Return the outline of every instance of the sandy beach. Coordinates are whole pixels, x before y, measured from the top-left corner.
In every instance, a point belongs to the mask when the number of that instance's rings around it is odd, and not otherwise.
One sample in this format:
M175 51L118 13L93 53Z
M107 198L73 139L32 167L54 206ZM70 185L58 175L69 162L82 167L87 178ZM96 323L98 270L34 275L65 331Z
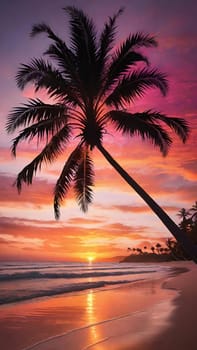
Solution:
M183 350L187 349L196 350L196 344L197 340L195 322L197 307L196 297L197 293L197 266L191 262L165 263L175 271L167 277L155 278L153 274L151 281L142 281L118 287L98 290L91 290L87 293L76 293L72 295L66 295L49 298L42 298L17 304L4 305L1 309L0 325L1 333L1 344L3 350L20 350L24 349L41 350L117 350Z
M122 350L157 350L155 349L164 350L187 350L185 349L193 350L197 349L196 315L197 313L197 302L196 298L197 294L197 266L191 262L179 262L178 264L176 263L170 263L171 266L186 267L189 271L179 274L165 282L162 287L165 288L175 290L179 292L173 302L175 308L168 320L167 324L157 333L149 339L143 339L140 344L133 345L123 348L119 348Z
M197 316L197 266L193 263L187 263L183 262L178 264L180 266L186 267L190 270L187 273L180 274L164 283L164 287L167 288L175 289L179 291L178 295L174 302L176 307L169 321L168 327L162 332L157 336L152 339L149 344L144 344L139 350L153 350L157 349L162 350L186 350L184 349L193 350L197 350L196 314ZM129 348L128 350L133 350L133 348Z

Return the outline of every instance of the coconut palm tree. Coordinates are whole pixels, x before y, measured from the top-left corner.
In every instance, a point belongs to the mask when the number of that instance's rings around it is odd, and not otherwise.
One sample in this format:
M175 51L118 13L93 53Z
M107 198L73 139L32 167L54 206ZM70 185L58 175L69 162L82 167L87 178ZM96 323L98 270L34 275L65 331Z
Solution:
M181 208L178 213L177 216L178 216L183 220L181 221L186 221L189 215L190 215L188 210L184 209L186 208Z
M145 92L153 87L159 89L164 96L167 92L168 86L166 75L154 68L150 68L148 58L138 49L158 46L153 36L139 32L128 36L119 47L113 49L116 31L116 20L124 10L120 9L114 16L108 18L100 35L98 36L93 21L81 10L73 6L69 6L64 9L69 16L70 22L70 45L63 41L47 24L43 23L33 26L31 36L33 37L44 32L51 41L44 57L38 58L33 58L29 64L22 64L17 74L16 79L18 87L22 90L29 83L33 83L37 92L44 87L52 103L45 103L39 99L31 99L24 105L13 109L8 117L7 126L7 132L12 133L19 128L23 128L13 140L12 152L15 156L17 147L21 141L37 138L37 142L42 144L45 139L46 144L40 154L27 165L17 176L16 185L20 193L23 183L32 184L33 178L37 171L41 169L43 163L51 163L61 154L63 154L67 146L74 139L78 139L78 143L75 147L66 161L54 189L54 208L56 220L60 217L60 207L72 184L73 184L78 204L85 213L93 198L92 186L94 185L93 152L96 147L125 180L143 199L158 216L174 236L183 243L193 259L197 261L197 252L188 238L159 206L142 188L115 160L104 147L103 143L107 128L113 125L117 132L133 137L137 135L144 140L150 141L165 157L172 143L168 128L173 130L184 143L187 139L189 131L186 121L180 118L169 117L157 111L152 110L136 113L132 113L130 106L136 98L144 96Z
M190 209L189 208L189 213L191 216L191 220L195 222L197 221L197 202L196 200L195 205L194 203Z
M197 200L189 210L190 218L189 217L190 223L190 236L193 242L197 245Z
M147 246L144 246L144 252L142 253L147 254Z
M179 222L179 226L183 231L188 233L189 232L191 228L190 227L191 219L189 218L190 214L189 210L184 209L186 208L181 208L178 213L177 216L178 216L182 219L180 223Z
M136 251L139 253L137 254L142 254L142 249L140 248L136 248Z
M161 245L162 244L158 243L155 245L158 255L160 253Z

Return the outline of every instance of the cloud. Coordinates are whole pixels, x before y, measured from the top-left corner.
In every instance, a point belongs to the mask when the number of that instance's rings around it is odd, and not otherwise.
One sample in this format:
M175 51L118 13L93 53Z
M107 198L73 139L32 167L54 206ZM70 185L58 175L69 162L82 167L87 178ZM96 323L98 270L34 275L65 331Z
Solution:
M4 205L8 205L21 206L25 204L25 203L32 206L37 207L48 204L53 202L53 184L49 183L46 178L42 180L40 179L35 179L34 184L30 186L24 185L24 189L22 191L20 195L19 195L15 186L13 186L16 179L15 177L0 173L0 188L1 194L0 199L0 203Z
M75 225L92 226L103 223L103 218L97 219L91 218L93 219L89 218L82 218L76 217L74 218L70 218L67 222L67 224Z
M44 240L39 238L29 238L21 236L20 235L16 237L14 235L8 234L0 234L0 238L2 242L3 241L9 244L18 244L22 245L23 249L25 247L30 247L34 246L36 248L42 247L44 243Z
M184 175L189 179L193 181L196 181L197 179L196 175L197 173L197 158L195 159L187 160L182 162L181 164L181 168L183 168Z
M151 209L147 206L149 205L144 206L140 206L134 205L130 204L132 205L113 205L110 207L108 207L108 209L117 210L121 211L125 213L146 213L151 211ZM176 212L180 209L178 206L162 206L165 211L169 211Z

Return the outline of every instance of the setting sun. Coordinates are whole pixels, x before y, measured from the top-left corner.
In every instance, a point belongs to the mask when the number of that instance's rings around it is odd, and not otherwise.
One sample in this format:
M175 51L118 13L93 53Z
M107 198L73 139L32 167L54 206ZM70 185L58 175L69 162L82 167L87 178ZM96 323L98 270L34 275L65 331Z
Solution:
M92 263L94 261L95 257L91 256L88 256L87 258L89 263Z

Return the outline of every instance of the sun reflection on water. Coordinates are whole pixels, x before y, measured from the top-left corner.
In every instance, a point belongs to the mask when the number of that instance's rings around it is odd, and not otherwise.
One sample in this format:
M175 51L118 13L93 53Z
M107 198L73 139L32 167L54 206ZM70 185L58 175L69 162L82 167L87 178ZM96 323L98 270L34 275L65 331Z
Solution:
M98 322L96 318L95 307L94 308L95 302L95 293L91 290L90 290L87 295L87 301L86 305L87 319L89 325L93 325L89 328L90 332L89 335L91 344L92 343L95 343L98 339L99 337L97 327L94 325Z

